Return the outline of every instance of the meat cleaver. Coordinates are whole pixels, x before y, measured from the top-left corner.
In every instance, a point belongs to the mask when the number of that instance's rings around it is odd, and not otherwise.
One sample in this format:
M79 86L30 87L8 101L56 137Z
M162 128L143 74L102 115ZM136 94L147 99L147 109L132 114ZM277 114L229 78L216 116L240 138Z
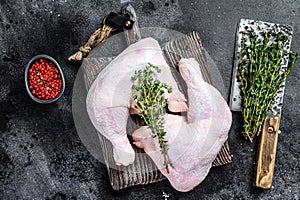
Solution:
M257 160L253 185L265 189L270 189L272 185L272 180L274 172L277 145L278 139L280 120L282 108L284 94L285 82L283 82L275 97L272 102L270 111L269 109L265 119L260 137L258 149L257 154ZM242 37L242 32L247 28L253 28L254 32L258 33L263 30L272 30L276 32L284 32L288 37L288 41L284 48L286 51L290 51L292 36L293 31L291 26L287 25L283 25L266 22L258 21L247 19L241 19L238 26L236 36L235 57L232 76L231 92L229 104L231 111L242 111L242 99L240 95L240 84L237 77L238 73L238 68L240 57ZM282 62L281 67L282 72L287 68L288 62ZM289 58L283 59L285 60Z

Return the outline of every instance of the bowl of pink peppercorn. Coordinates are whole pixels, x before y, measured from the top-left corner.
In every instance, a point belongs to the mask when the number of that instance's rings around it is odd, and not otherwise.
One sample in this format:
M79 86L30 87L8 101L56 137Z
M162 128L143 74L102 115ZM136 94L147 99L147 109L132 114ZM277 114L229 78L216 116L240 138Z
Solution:
M63 93L65 88L65 82L62 70L56 60L51 57L47 55L37 55L29 61L25 70L25 83L27 91L30 97L36 102L44 104L51 103L59 99Z

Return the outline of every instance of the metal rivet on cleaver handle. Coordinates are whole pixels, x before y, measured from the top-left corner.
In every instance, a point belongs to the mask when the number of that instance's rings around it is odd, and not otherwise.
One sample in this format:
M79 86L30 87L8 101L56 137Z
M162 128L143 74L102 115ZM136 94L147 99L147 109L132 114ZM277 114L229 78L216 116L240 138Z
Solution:
M260 138L258 150L257 155L257 162L256 166L255 175L254 186L259 187L265 189L270 189L272 185L272 180L274 172L276 153L278 138L278 133L280 121L280 117L273 117L267 116L264 122L263 129Z

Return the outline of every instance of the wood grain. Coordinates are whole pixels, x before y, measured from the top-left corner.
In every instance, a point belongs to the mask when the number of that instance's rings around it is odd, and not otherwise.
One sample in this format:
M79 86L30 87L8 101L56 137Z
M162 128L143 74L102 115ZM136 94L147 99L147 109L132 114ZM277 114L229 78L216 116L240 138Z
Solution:
M254 186L259 187L265 189L270 189L272 185L272 180L274 172L276 153L278 138L278 133L280 121L280 117L271 117L267 116L264 123L262 132L260 138L257 157L257 162L255 175Z
M135 185L141 185L156 182L165 179L153 162L144 152L144 151L133 146L136 155L134 164L127 166L116 166L112 154L112 145L105 137L98 133L103 155L107 168L109 174L109 178L113 189L117 190ZM201 40L197 32L192 32L182 37L169 42L163 47L164 55L168 63L181 91L186 94L186 89L184 84L178 75L176 63L183 57L194 57L199 63L203 77L207 82L212 83L207 70L208 69L206 58L203 49ZM91 85L103 68L105 68L107 64L113 60L112 56L107 58L91 58L85 59L82 65L84 73L84 77L87 90L89 89ZM227 140L213 163L213 166L217 166L227 164L231 162L231 157L229 151L229 146ZM138 128L138 120L132 116L128 119L127 128L127 132L131 133ZM130 135L129 138L131 140Z

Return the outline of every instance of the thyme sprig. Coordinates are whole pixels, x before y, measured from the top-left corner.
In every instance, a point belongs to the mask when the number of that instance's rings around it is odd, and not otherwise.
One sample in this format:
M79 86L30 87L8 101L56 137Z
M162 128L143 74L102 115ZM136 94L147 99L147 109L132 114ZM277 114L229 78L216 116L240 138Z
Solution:
M170 93L172 92L172 88L166 84L161 82L157 79L152 76L154 72L160 73L161 69L157 66L150 63L149 62L145 69L135 71L135 75L131 78L133 82L132 91L133 89L133 96L134 104L135 108L139 110L138 115L143 119L145 123L151 130L154 138L158 139L161 150L164 160L164 165L166 169L167 173L169 173L168 165L169 163L167 152L168 152L168 146L167 142L164 137L165 137L166 133L164 129L164 116L166 111L167 99L162 95L166 92Z
M243 98L243 110L242 110L244 122L243 129L243 133L245 137L252 141L255 136L261 132L263 122L269 109L271 108L271 104L287 76L293 68L298 57L298 54L291 51L287 52L284 48L289 39L283 32L277 33L270 31L261 32L261 38L252 30L248 30L243 33L240 60L238 70L238 77L240 82L241 94ZM282 69L282 65L288 57L289 59L288 64L286 69Z

